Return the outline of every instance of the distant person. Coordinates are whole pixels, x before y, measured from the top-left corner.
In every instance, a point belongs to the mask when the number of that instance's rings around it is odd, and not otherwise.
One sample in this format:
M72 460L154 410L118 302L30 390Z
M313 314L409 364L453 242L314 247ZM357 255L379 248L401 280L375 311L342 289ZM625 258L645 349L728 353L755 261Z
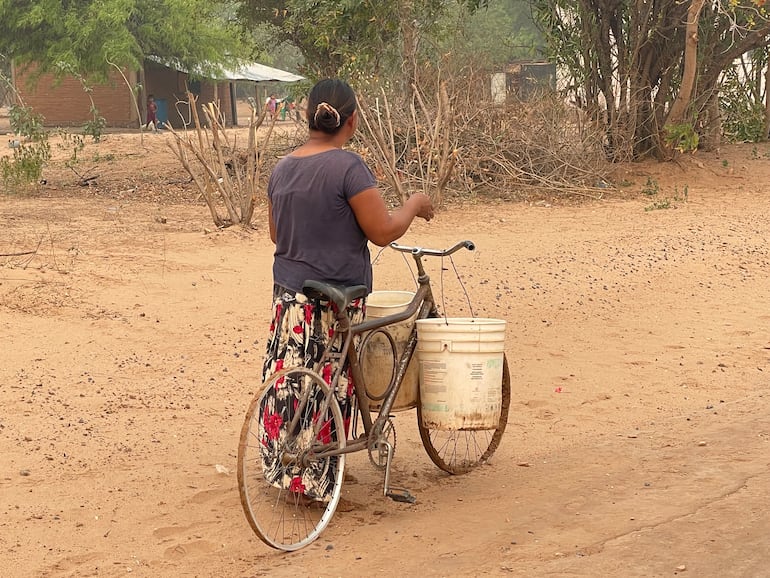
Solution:
M153 132L157 132L157 111L158 107L153 95L151 93L148 97L147 102L146 124L145 126L147 130L152 130Z
M290 94L282 100L281 117L282 121L286 120L288 114L289 120L292 120L292 116L294 112L295 108L294 98Z
M271 94L267 100L267 106L271 121L275 119L277 110L278 102L276 98L275 94Z

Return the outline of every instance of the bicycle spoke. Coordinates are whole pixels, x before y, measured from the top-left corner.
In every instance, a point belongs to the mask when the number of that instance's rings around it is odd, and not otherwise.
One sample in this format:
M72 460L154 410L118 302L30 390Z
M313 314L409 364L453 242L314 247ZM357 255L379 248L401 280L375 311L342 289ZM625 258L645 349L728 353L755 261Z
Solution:
M241 500L247 519L257 535L268 545L285 550L295 550L312 542L327 525L336 506L344 474L344 456L315 457L317 438L323 438L325 451L340 450L345 444L343 422L339 407L321 377L305 367L282 372L267 381L265 386L252 402L242 429L238 460L238 477ZM292 387L301 383L301 402L277 405L278 387ZM326 404L318 402L324 398L328 399ZM304 487L310 481L311 487Z

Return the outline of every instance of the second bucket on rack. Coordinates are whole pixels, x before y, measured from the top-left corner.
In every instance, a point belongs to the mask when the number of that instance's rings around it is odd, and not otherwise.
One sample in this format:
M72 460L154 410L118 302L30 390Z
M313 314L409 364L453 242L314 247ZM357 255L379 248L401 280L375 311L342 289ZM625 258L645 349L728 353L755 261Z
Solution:
M390 343L384 335L376 334L370 339L366 348L362 353L361 362L371 409L376 410L381 407L381 399L372 399L382 397L387 389L394 366L405 347L415 322L416 315L404 321L385 327L393 338L396 345L396 358L394 359ZM366 319L385 317L405 311L414 296L414 292L404 291L374 291L368 297L366 303ZM393 411L402 411L416 407L417 400L419 371L416 356L414 356L407 369L398 394L394 402Z

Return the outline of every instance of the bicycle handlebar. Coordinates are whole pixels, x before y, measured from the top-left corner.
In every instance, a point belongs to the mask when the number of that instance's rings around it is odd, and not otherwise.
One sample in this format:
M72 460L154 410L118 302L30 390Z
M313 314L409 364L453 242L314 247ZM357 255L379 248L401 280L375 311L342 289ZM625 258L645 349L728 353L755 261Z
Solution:
M475 244L469 240L459 242L450 248L442 250L432 249L427 249L419 247L412 247L400 245L395 242L390 243L391 248L397 251L411 253L414 257L429 256L448 256L462 248L466 248L470 251L475 251Z

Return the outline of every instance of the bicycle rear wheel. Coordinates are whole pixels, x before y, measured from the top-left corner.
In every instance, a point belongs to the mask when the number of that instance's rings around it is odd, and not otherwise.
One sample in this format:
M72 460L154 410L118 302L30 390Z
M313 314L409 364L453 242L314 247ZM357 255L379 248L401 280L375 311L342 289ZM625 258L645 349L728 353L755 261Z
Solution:
M501 388L502 392L501 412L496 429L490 430L454 430L450 431L432 430L423 425L421 405L418 400L417 408L418 428L422 442L431 460L441 469L451 474L460 474L465 473L482 464L492 456L499 444L506 427L510 403L510 375L506 357L504 356Z
M238 455L238 482L241 501L247 520L257 535L269 546L286 551L297 550L309 544L318 537L331 520L339 500L344 474L345 454L319 459L312 456L311 448L321 443L324 450L345 448L346 436L342 415L336 399L332 396L328 407L321 416L319 405L329 388L318 374L307 368L294 368L280 371L270 377L250 405L241 432ZM281 413L275 411L278 396L284 396L289 383L302 392L309 392L307 403L282 400ZM296 412L300 412L298 426L293 432L286 431ZM320 420L321 431L314 437L311 426Z

